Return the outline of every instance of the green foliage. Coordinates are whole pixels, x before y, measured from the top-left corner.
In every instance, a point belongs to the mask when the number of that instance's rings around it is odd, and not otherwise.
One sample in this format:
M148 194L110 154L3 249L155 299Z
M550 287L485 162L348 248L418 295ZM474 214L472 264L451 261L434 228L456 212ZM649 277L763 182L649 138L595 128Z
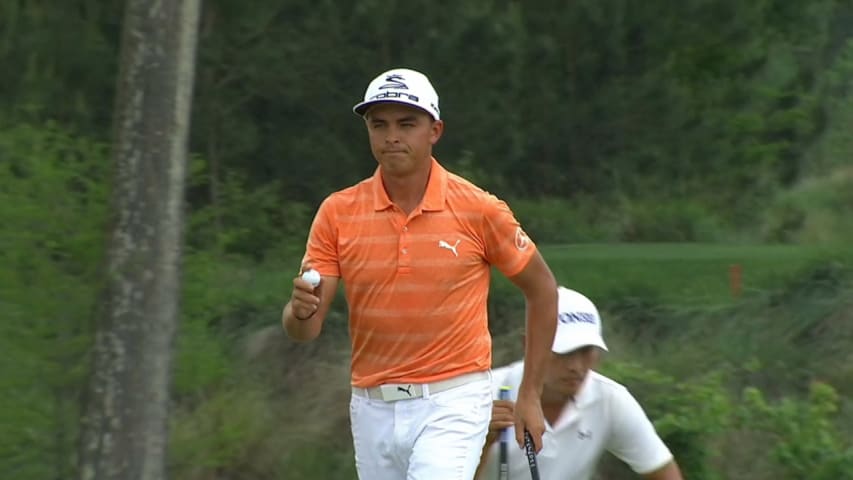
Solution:
M108 137L118 56L119 23L121 18L123 2L119 0L94 1L80 0L71 2L59 1L35 2L3 2L0 8L0 89L4 94L0 99L0 110L13 120L40 123L46 120L55 120L85 132L88 136L102 140Z
M815 178L804 181L794 188L779 195L770 209L764 227L764 237L772 241L783 241L815 244L842 243L853 237L853 218L849 214L850 205L853 205L853 168L846 167L835 169Z
M181 323L178 338L178 347L174 370L174 382L175 394L180 398L204 398L207 392L218 388L232 371L231 361L226 344L217 334L215 330L209 328L204 317L184 317Z
M615 198L600 195L596 197L577 195L570 199L560 197L530 198L515 198L508 202L519 220L534 241L545 244L620 242L712 242L724 240L731 226L725 225L722 219L699 202L692 200L674 202L665 198L648 198L632 201L620 195Z
M613 232L617 211L608 205L600 205L592 199L578 198L572 201L557 197L549 197L538 199L528 199L520 198L509 200L508 204L527 233L537 244L585 243L606 240L613 240L615 236Z
M349 480L357 478L354 462L354 456L351 446L340 446L336 448L330 448L327 442L313 443L298 445L289 450L288 462L282 472L287 472L281 477L296 480L312 480L319 478L334 480Z
M717 452L712 446L715 439L728 429L733 407L724 387L722 375L718 373L704 377L700 376L688 382L681 381L637 363L607 361L602 370L608 376L627 386L637 399L653 422L658 433L673 453L679 465L689 478L707 480L723 478L716 474L713 467Z
M265 390L256 385L243 383L223 388L215 392L194 408L182 408L173 416L172 435L170 454L170 470L175 478L187 480L210 478L211 472L228 475L239 475L245 478L273 478L282 471L282 456L270 455L269 449L285 447L269 441L278 437L283 426L279 425Z
M214 188L212 183L216 182L214 199L209 203L198 201L202 205L191 213L187 244L192 250L213 250L228 254L244 256L259 260L271 255L281 258L301 255L307 231L310 225L316 206L309 207L305 202L281 202L278 198L279 182L272 181L258 188L252 188L241 173L233 171L218 179L211 178L209 163L204 159L198 158L192 162L190 183L192 193L199 197L213 195Z
M768 450L780 467L779 475L785 478L809 478L817 480L833 480L846 477L853 469L853 444L841 436L837 427L838 395L831 385L815 381L810 385L808 398L802 399L785 398L774 404L768 401L759 389L747 388L743 394L743 403L738 414L745 427L768 433L773 440Z
M70 134L54 125L34 126L23 124L10 128L0 128L0 221L4 233L0 239L0 340L4 361L0 363L0 388L4 393L0 399L0 478L68 478L77 427L78 400L87 369L86 356L89 345L89 319L95 307L95 295L101 280L98 275L103 250L107 197L105 146Z
M807 174L789 190L779 192L770 205L762 226L763 237L772 241L785 241L815 243L843 243L853 236L853 224L847 212L853 199L850 193L853 189L853 174L851 169L850 154L853 144L850 133L853 129L853 73L853 41L848 40L838 45L838 60L823 80L821 88L837 97L837 101L827 106L824 121L826 126L815 146L806 153Z
M210 207L212 235L194 241L215 242L228 251L257 251L270 245L256 243L267 236L227 231L218 223L247 209L221 205L227 201L258 203L264 217L238 226L272 233L289 224L280 215L304 215L277 206L303 204L311 212L326 194L369 175L374 168L360 120L349 112L369 79L387 67L404 64L429 72L438 88L448 128L437 148L437 158L501 196L555 198L589 206L616 198L642 200L645 206L621 209L628 228L621 237L676 241L685 238L718 238L718 227L747 229L763 216L759 207L807 173L844 161L849 120L851 59L850 2L811 0L795 12L782 0L665 3L585 0L572 4L544 0L535 5L487 0L457 3L437 8L430 2L317 2L309 8L299 1L259 2L248 11L236 0L206 2L201 32L191 149L205 158L203 191L189 197L194 209ZM14 102L0 105L10 119L55 119L101 139L108 133L112 93L121 2L67 1L0 6L0 86ZM550 232L564 241L610 241L614 230L607 224ZM665 204L679 205L661 213L655 212ZM710 222L695 218L708 213Z
M200 251L189 254L185 259L185 265L182 314L178 344L175 378L176 393L189 401L204 397L219 388L235 375L235 355L240 354L238 339L257 329L276 323L289 293L288 287L299 265L298 257L284 263L256 264L249 258L234 255L228 256L215 252Z
M629 242L659 242L663 241L686 242L712 242L721 240L723 228L720 221L715 214L697 202L688 200L682 201L671 201L664 199L650 199L645 201L635 202L624 201L622 206L624 210L622 224L617 240Z
M744 475L757 479L793 478L835 479L844 477L853 467L853 448L839 427L839 396L831 384L812 382L807 398L787 396L775 402L768 401L766 394L756 387L747 387L740 398L731 398L724 384L731 381L731 371L722 371L709 375L696 374L690 382L683 382L637 363L607 361L603 369L604 373L627 386L643 406L664 441L672 451L686 477L700 479L718 479ZM750 438L761 443L729 445ZM602 467L614 470L612 459ZM739 436L729 435L734 431L739 432Z
M738 373L736 388L751 385L776 395L793 390L820 371L823 378L847 392L846 380L851 373L845 354L846 346L853 338L850 316L851 298L849 294L851 275L849 254L836 253L836 257L814 258L786 272L779 272L781 279L765 279L766 285L776 285L765 290L753 284L741 297L724 302L690 306L680 305L663 299L652 290L642 295L643 290L634 290L635 296L605 297L597 303L604 306L605 330L625 343L634 358L643 359L650 367L665 368L675 376L689 376L698 371L711 371L725 366ZM745 269L745 283L749 278Z

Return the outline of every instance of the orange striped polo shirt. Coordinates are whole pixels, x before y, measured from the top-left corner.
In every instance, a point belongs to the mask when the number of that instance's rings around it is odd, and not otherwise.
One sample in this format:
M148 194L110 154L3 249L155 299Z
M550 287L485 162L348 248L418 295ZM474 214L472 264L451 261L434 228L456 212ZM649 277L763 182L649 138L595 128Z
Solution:
M534 254L535 248L505 203L462 178L447 171L434 159L422 204L408 215L392 203L384 188L379 170L370 178L327 197L318 210L310 231L304 260L323 275L342 278L349 310L349 328L352 344L352 385L359 387L370 387L385 383L427 383L471 372L489 370L491 363L491 338L488 331L487 304L491 264L508 277L519 273Z

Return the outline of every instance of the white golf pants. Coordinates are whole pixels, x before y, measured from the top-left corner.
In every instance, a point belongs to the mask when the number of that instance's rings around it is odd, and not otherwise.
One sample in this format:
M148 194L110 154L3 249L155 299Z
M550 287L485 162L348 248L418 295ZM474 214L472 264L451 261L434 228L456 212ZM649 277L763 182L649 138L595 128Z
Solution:
M377 398L368 398L354 392L351 398L350 415L357 470L360 480L472 480L478 464L490 421L492 405L491 380L486 378L433 394L426 391L422 397L388 402Z

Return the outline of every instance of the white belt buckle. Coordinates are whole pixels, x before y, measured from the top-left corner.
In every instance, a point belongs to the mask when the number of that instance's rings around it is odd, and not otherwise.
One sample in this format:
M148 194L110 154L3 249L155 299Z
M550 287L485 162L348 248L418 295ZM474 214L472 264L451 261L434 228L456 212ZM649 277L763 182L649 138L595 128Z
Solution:
M385 384L379 386L381 394L383 400L388 402L393 401L416 398L422 396L422 390L420 385L412 384Z

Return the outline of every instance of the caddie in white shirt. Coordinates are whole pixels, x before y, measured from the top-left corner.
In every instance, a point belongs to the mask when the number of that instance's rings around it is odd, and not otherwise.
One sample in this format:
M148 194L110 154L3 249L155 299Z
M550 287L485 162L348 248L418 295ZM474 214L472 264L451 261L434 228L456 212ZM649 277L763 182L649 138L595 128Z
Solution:
M587 480L592 478L602 453L608 451L625 462L645 480L682 480L682 475L671 453L659 436L640 405L624 386L592 370L598 361L600 352L608 350L602 336L601 321L597 308L587 297L570 289L559 287L558 325L545 378L541 401L546 423L542 449L538 455L538 468L542 480ZM523 363L518 362L493 370L494 403L488 436L476 478L482 480L498 479L499 461L497 438L501 430L508 429L509 438L514 438L513 413L515 394L521 379ZM507 458L508 480L529 480L531 475L524 452L510 441ZM498 400L500 387L510 387L509 400Z

